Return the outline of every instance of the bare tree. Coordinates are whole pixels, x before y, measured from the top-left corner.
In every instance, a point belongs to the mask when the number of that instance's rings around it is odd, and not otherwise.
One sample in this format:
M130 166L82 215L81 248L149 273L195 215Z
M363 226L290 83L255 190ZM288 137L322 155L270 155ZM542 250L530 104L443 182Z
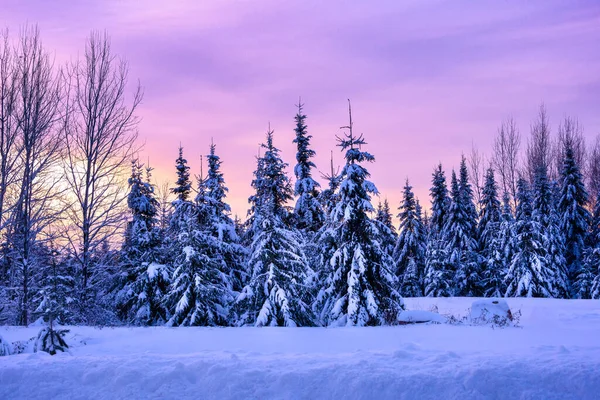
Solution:
M172 203L170 184L168 181L164 181L159 185L157 185L157 195L160 205L159 217L160 223L160 227L164 232L168 227L172 209L171 201Z
M66 178L73 200L70 206L70 219L69 242L74 256L80 267L80 278L79 287L82 305L86 305L95 252L117 234L123 226L124 201L126 197L126 167L135 150L138 119L134 114L142 99L142 92L139 82L131 98L127 99L128 64L111 53L110 37L105 33L92 32L86 44L84 59L75 61L68 70L69 83L64 128L64 137L66 145L65 170Z
M586 150L585 139L583 135L583 127L576 118L566 116L559 126L557 142L555 146L555 169L558 176L561 172L564 158L565 148L570 145L574 153L576 162L581 170L582 174L586 175L587 166L586 163Z
M526 172L530 182L533 183L536 172L539 168L543 168L545 171L549 172L552 162L552 148L551 131L545 106L542 102L540 106L537 119L531 126L531 132L527 148L526 157ZM551 179L556 179L558 175L551 175Z
M478 149L473 142L470 154L468 159L469 167L471 171L470 179L473 186L476 199L476 207L479 208L481 202L484 178L484 173L485 157Z
M593 210L596 204L596 201L600 192L600 135L597 135L594 145L589 151L588 154L587 180L590 197L590 204Z
M48 53L43 50L38 28L25 28L22 33L15 57L15 71L18 88L18 96L15 119L20 148L18 161L19 175L19 189L14 210L11 214L9 240L12 250L12 257L20 284L19 292L19 323L25 325L29 322L32 274L37 270L36 250L44 230L58 221L61 211L56 205L56 199L60 194L59 182L60 178L57 168L60 157L61 144L59 129L62 83L61 74L55 70Z
M507 118L501 125L494 143L494 149L493 164L500 177L502 185L503 191L509 194L512 199L513 207L516 208L517 179L519 174L519 152L521 140L520 134L513 118Z
M8 191L15 179L16 164L18 156L16 120L16 105L18 93L17 77L14 52L9 39L8 30L0 32L0 233L5 234L5 229L6 215L10 212L7 197ZM8 265L6 260L2 260L0 267L0 282L6 278Z

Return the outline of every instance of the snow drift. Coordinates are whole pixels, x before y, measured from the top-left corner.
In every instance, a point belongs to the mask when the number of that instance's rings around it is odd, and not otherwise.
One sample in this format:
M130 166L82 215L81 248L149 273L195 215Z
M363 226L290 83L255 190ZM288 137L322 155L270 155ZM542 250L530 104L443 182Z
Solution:
M600 328L600 305L599 301L536 299L507 299L511 310L521 310L520 328L493 328L488 326L425 324L370 328L108 328L71 327L68 337L71 352L53 356L43 353L24 354L0 357L0 399L162 399L166 398L239 399L489 399L595 399L600 389L600 346L596 340ZM441 315L468 316L473 299L463 298L437 299L406 299L407 309L428 311L436 308ZM1 327L0 334L8 341L25 340L37 334L39 328Z

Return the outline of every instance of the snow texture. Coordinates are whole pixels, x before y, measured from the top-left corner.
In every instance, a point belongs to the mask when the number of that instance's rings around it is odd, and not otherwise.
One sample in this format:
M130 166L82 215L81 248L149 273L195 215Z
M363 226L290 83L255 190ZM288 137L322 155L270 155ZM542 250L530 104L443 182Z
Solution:
M67 337L71 352L53 356L43 353L13 355L0 357L0 399L161 399L165 398L242 399L505 399L596 399L600 389L600 347L597 342L597 334L600 330L600 305L596 300L506 299L512 310L522 310L521 328L492 329L488 326L436 324L419 324L389 327L297 328L215 328L197 327L171 328L159 327L99 329L73 326ZM407 308L414 310L438 309L440 314L467 315L473 299L467 298L406 298ZM0 327L0 334L8 341L25 340L36 335L40 328Z

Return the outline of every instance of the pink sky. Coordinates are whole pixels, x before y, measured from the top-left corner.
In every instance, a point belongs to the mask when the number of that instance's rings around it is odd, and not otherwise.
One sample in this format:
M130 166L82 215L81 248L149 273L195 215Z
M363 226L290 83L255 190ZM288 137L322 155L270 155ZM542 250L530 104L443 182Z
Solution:
M230 191L229 199L235 213L245 216L258 143L263 140L269 121L275 132L275 140L291 170L295 160L293 121L298 96L302 95L319 171L328 170L330 150L334 150L335 163L342 163L342 155L334 144L340 126L347 124L347 98L352 99L355 129L363 133L377 162L369 167L374 183L396 209L405 179L409 177L420 200L427 205L432 168L441 161L448 172L459 163L461 152L469 153L472 142L487 154L501 120L513 115L525 139L541 101L546 104L554 131L565 114L578 117L590 142L600 131L600 3L596 1L339 1L222 0L204 1L83 1L3 0L0 12L0 27L9 27L14 34L25 23L38 23L45 45L62 61L81 53L90 29L106 29L112 37L114 51L130 60L130 77L140 79L145 91L139 130L145 145L141 158L149 158L158 181L174 181L174 161L180 141L194 173L199 171L199 155L207 153L211 137L215 140Z

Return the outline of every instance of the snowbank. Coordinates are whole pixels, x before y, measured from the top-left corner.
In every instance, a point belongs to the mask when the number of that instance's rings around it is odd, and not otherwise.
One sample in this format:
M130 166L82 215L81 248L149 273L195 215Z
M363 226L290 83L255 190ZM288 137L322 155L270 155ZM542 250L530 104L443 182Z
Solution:
M161 399L165 398L240 399L485 399L489 398L556 399L595 399L600 391L600 345L596 342L600 328L600 302L540 299L508 299L511 310L522 310L521 328L492 329L488 326L425 324L375 328L106 328L72 327L68 337L72 353L53 356L41 353L0 357L0 399ZM419 299L406 299L407 309L428 311L437 308L440 314L467 315L473 299ZM24 340L37 334L39 328L0 327L0 333L7 341Z

